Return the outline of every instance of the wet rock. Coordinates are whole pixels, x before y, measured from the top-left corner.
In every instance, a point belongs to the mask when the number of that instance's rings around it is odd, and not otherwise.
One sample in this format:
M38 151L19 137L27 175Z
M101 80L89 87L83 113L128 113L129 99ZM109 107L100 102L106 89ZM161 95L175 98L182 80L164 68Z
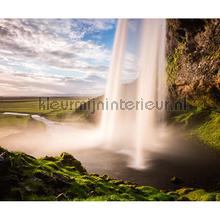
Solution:
M42 180L44 182L42 183L48 184L52 187L56 189L68 187L71 183L70 184L70 179L65 178L63 175L55 173L50 175L50 174L42 172L37 172L39 173L35 173L35 177L36 177Z
M124 184L124 181L122 180L116 180L113 182L117 185Z
M61 193L56 197L56 200L61 201L67 200L69 198L65 195L67 194Z
M177 200L178 201L190 201L189 198L188 198L184 196L180 196Z
M50 156L46 156L42 159L45 160L55 162L56 160L56 158Z
M175 176L173 176L170 180L173 184L178 185L182 184L184 181L182 179Z
M107 179L109 177L107 175L103 175L102 178Z
M88 196L96 196L98 194L96 192L92 190L92 192L91 190L88 194Z
M5 173L10 166L10 161L8 157L6 156L8 156L6 152L4 152L0 154L0 174L1 174Z
M87 172L85 168L81 165L81 162L76 159L71 155L67 153L62 153L61 155L62 161L61 159L61 164L65 166L74 166L78 171L82 173L86 173Z
M73 199L78 197L78 194L76 192L72 191L69 191L65 193L66 197L70 199Z
M102 175L104 176L100 176L107 181L114 180L112 178L107 175Z

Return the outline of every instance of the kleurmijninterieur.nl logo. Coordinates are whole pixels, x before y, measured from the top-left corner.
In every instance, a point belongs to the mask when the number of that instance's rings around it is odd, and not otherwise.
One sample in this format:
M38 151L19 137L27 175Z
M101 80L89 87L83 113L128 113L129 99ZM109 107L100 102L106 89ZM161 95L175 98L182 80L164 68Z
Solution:
M39 97L38 104L40 111L44 110L59 111L65 110L72 111L88 111L93 114L97 111L104 110L110 110L131 111L135 110L140 111L149 111L153 110L164 111L184 111L188 110L186 98L178 101L172 102L167 100L165 101L156 101L146 100L142 99L133 101L134 100L127 100L121 99L117 100L111 100L111 101L106 98L102 100L94 99L79 100L69 99L56 99L49 97Z

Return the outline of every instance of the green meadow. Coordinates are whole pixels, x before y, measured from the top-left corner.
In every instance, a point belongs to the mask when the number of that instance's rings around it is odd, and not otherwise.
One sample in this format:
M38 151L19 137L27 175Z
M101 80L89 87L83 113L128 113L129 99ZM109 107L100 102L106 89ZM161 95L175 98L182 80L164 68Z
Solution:
M45 117L51 120L58 121L69 121L67 122L76 121L81 121L85 119L84 114L75 114L76 109L83 103L87 102L88 98L86 97L51 97L47 98L45 97L41 98L35 97L25 98L19 97L13 98L0 98L0 127L15 126L21 128L25 127L29 124L34 122L35 120L30 117L30 115L35 114ZM7 115L3 114L4 112L20 113L31 114L29 115Z

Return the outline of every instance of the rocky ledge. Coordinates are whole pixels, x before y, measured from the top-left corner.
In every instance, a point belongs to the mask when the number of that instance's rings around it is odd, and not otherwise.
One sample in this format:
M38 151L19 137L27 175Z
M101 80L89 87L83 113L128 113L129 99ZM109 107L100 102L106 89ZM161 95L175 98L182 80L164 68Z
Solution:
M63 153L59 156L53 157L46 157L37 159L24 153L14 152L10 152L0 147L0 200L32 201L35 200L40 201L44 200L51 201L51 200L58 201L75 201L80 200L103 201L158 201L191 200L220 200L220 192L207 192L202 189L184 188L171 192L162 190L159 190L149 186L139 186L133 183L121 180L114 179L106 175L102 176L95 174L89 174L79 161L71 155L67 153Z

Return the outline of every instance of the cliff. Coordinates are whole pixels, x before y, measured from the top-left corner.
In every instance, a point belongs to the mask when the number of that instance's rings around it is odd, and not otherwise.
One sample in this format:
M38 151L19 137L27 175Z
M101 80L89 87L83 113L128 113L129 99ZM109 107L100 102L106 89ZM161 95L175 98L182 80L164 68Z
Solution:
M167 82L169 90L169 98L173 101L184 99L186 99L189 108L184 112L180 112L171 114L171 120L184 125L188 130L190 135L197 138L209 146L220 149L220 88L220 19L172 19L167 22L168 26L167 35L167 78Z
M174 100L182 97L187 97L188 102L192 105L197 107L199 106L204 107L219 107L220 95L220 19L172 19L167 22L168 29L167 32L167 72L168 76L167 81L169 88L169 94Z

